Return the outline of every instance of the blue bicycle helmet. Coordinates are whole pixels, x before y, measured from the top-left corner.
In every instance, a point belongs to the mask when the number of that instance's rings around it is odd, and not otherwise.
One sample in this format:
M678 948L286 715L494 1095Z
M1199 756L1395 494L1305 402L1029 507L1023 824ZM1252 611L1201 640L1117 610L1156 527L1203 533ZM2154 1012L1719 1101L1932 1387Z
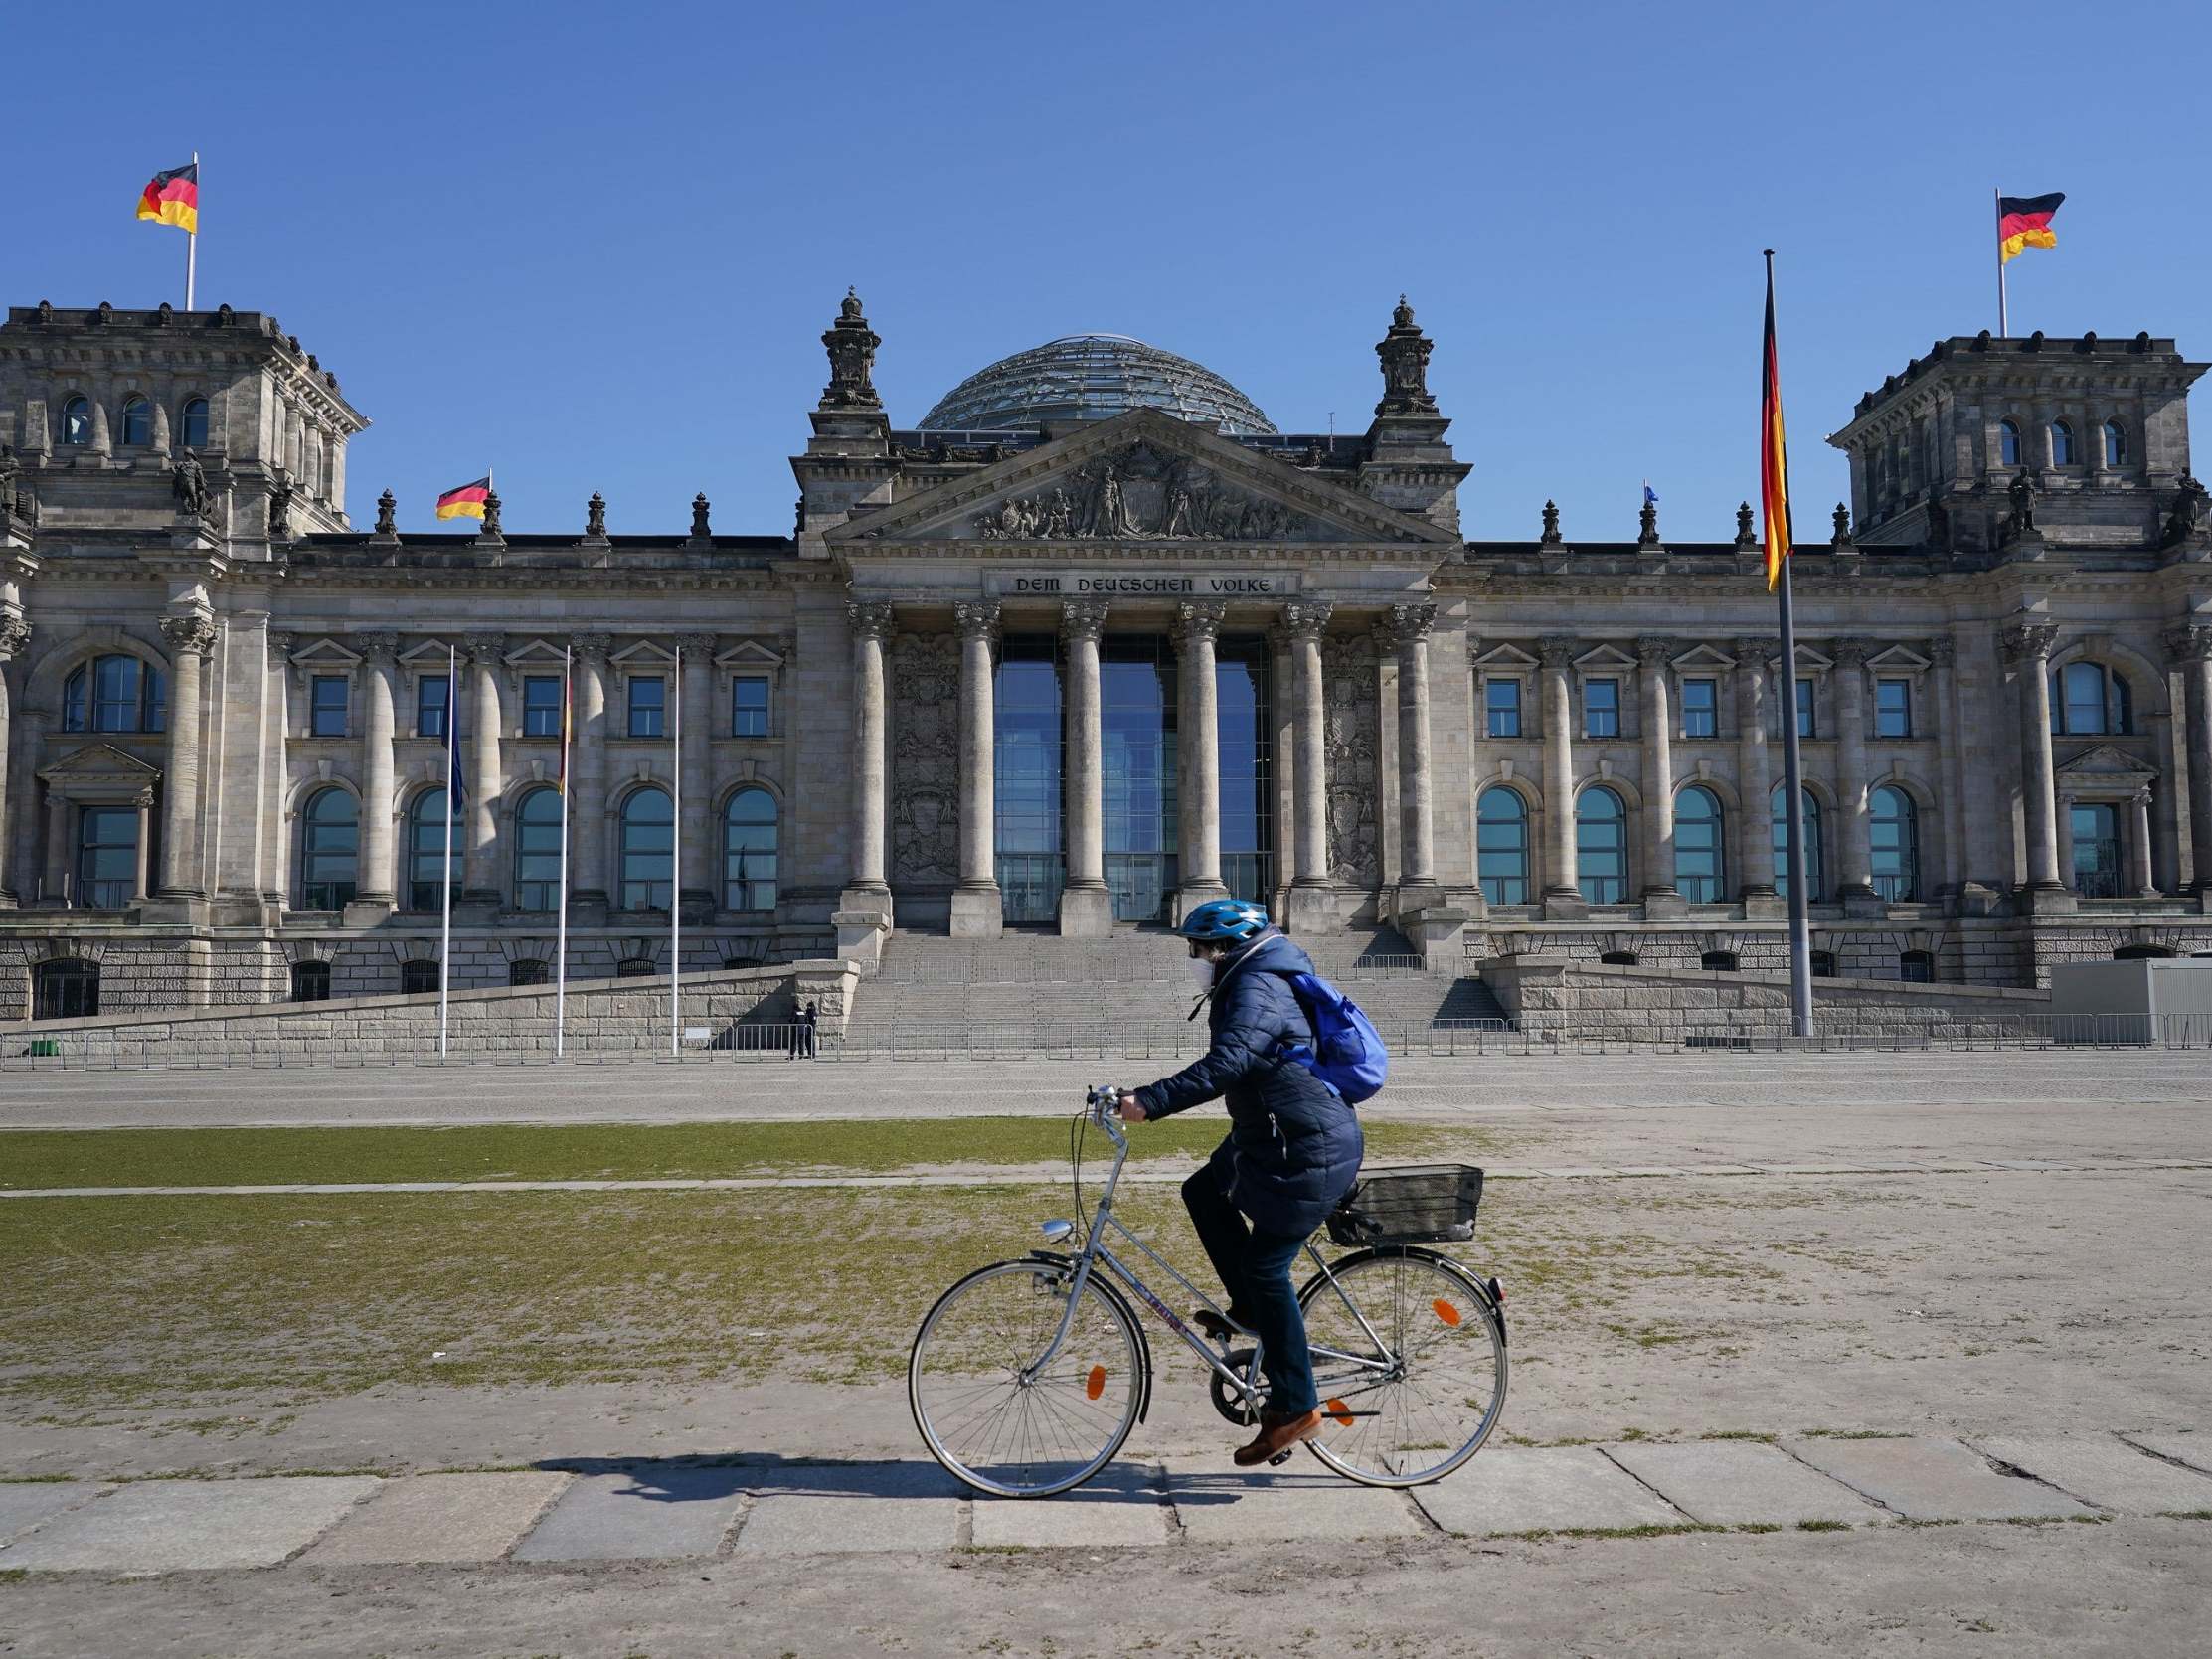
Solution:
M1222 899L1205 903L1195 908L1184 919L1177 932L1186 939L1207 943L1241 942L1254 938L1271 925L1265 909L1251 902L1235 899Z

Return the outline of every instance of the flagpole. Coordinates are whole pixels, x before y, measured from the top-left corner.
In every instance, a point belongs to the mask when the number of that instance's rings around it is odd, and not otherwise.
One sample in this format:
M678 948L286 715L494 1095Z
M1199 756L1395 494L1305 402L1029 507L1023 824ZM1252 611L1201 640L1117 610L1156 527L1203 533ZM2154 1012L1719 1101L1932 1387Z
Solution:
M446 710L446 753L444 851L442 876L438 1036L438 1050L441 1060L447 1056L452 867L454 809L453 789L457 702L455 649L449 641Z
M1793 533L1788 517L1787 494L1787 455L1780 444L1780 386L1770 377L1765 393L1772 406L1765 417L1774 423L1762 438L1777 443L1772 465L1780 469L1784 517L1777 590L1783 685L1777 688L1777 701L1783 716L1785 813L1792 1032L1797 1039L1813 1036L1805 834L1796 674L1796 648L1792 590ZM1767 344L1763 375L1775 378L1774 279L1772 249L1765 251L1767 283ZM1770 521L1766 533L1773 539L1777 529Z
M2002 213L2001 188L1993 188L1997 235L1996 244L1999 307L1999 323L1998 338L2009 338L2005 262L2003 255Z
M565 999L569 894L570 806L569 768L572 719L573 644L564 651L564 666L561 770L562 827L561 831L559 909L557 932L555 1060L565 1056Z
M196 251L197 234L196 230L200 157L196 150L193 157L195 192L195 229L188 231L187 287L185 311L189 312L195 310L196 290Z
M671 774L673 783L670 919L671 960L670 1015L671 1055L680 1058L680 908L682 789L682 658L679 649L675 672L671 677L674 708Z

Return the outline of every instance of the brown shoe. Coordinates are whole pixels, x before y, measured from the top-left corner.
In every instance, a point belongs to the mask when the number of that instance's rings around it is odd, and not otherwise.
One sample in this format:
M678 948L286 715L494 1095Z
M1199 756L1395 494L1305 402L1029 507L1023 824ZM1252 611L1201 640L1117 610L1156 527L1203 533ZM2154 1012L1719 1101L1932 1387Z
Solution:
M1234 1460L1238 1467L1249 1467L1274 1460L1286 1454L1294 1445L1312 1438L1319 1432L1324 1419L1322 1410L1317 1408L1303 1413L1283 1414L1264 1410L1261 1415L1259 1431L1253 1440L1235 1451Z

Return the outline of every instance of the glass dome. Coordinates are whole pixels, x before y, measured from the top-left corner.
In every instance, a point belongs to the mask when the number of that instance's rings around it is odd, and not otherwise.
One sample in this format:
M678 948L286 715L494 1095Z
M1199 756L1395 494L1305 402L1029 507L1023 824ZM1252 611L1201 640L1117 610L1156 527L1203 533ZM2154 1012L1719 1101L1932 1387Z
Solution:
M1034 427L1046 420L1105 420L1135 407L1152 407L1231 436L1273 435L1277 429L1249 399L1223 379L1200 365L1125 336L1095 333L1066 336L1003 359L966 378L925 415L920 429L932 431L1013 430Z

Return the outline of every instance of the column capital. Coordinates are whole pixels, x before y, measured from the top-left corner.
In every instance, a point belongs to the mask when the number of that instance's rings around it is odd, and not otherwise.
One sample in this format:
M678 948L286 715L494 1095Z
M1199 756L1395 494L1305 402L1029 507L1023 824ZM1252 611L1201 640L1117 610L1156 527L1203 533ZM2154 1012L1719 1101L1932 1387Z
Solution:
M855 598L847 600L846 609L849 625L855 637L880 641L888 640L896 629L896 614L894 605L887 601L862 600Z
M710 659L714 653L716 636L710 633L696 632L686 632L674 636L675 650L681 659L687 661Z
M1929 654L1935 666L1948 669L1956 665L1957 643L1953 636L1946 634L1933 637L1929 642Z
M963 641L979 638L989 641L995 639L999 622L1001 606L998 600L963 600L954 602L955 629Z
M1327 628L1333 607L1326 601L1290 600L1282 604L1280 625L1286 637L1296 642L1318 644Z
M1186 646L1200 640L1210 644L1218 638L1219 631L1226 617L1227 607L1225 602L1216 600L1192 600L1179 602L1172 632L1178 644Z
M2022 623L2007 627L2000 635L2000 645L2008 663L2017 664L2039 663L2047 660L2055 643L2058 630L2054 623Z
M2151 801L2151 793L2150 788L2146 785L2137 788L2128 798L2131 805L2139 809L2147 809Z
M370 662L380 665L390 665L396 662L399 635L396 631L374 630L353 635L363 654Z
M1768 636L1742 636L1733 641L1733 651L1740 663L1750 662L1771 671L1779 662L1779 641Z
M1668 636L1642 635L1635 640L1635 652L1639 662L1646 671L1664 669L1676 649L1676 641Z
M1427 640L1433 628L1436 616L1436 606L1432 603L1406 602L1391 605L1377 619L1374 625L1375 638L1384 648L1396 651Z
M571 643L575 656L588 664L604 665L611 650L611 635L606 633L579 633L571 635Z
M0 614L0 662L8 661L21 652L27 645L32 635L32 625L17 614Z
M2192 625L2173 628L2166 636L2164 643L2177 665L2212 660L2212 626Z
M470 660L480 667L497 668L505 650L506 636L503 632L474 632L465 636L464 649Z
M268 651L273 664L280 668L287 667L296 636L288 632L272 631L267 636Z
M1103 636L1109 611L1108 602L1100 598L1063 601L1061 616L1061 632L1067 640L1097 643Z
M1578 636L1562 635L1545 635L1538 640L1538 655L1546 670L1563 671L1570 667L1581 641Z
M1862 669L1871 651L1870 640L1855 636L1843 636L1832 640L1832 657L1837 666L1844 669Z
M159 623L160 631L176 653L205 657L213 649L217 635L212 619L205 614L195 611L162 617Z

